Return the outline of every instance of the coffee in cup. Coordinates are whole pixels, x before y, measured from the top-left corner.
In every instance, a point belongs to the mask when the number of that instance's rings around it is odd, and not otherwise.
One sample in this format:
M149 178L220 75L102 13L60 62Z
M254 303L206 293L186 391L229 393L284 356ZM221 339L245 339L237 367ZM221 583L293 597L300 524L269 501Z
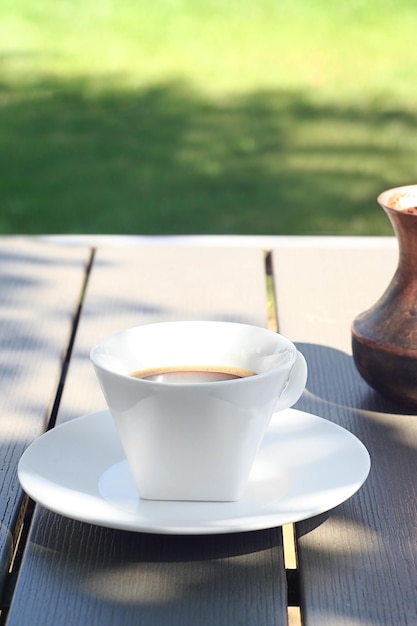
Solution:
M257 375L253 372L240 367L207 365L208 366L176 366L153 368L131 372L130 376L147 380L151 380L159 382L181 383L210 382L238 379L250 376Z

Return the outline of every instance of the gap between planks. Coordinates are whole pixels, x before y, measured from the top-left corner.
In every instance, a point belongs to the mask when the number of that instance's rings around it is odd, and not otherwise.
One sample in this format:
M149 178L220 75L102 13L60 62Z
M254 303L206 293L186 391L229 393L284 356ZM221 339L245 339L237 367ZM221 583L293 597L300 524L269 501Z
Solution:
M302 616L299 598L299 587L298 564L295 524L289 523L282 526L283 547L284 555L284 565L287 574L288 594L288 606L287 608L288 626L302 626ZM267 253L265 259L267 294L267 307L268 329L274 332L279 332L278 321L278 315L274 287L274 279L271 253Z

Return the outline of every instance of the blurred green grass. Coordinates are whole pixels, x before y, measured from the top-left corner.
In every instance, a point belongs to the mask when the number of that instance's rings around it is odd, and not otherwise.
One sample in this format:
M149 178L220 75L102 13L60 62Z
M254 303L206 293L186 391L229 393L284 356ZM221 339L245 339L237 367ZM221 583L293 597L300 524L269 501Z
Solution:
M151 3L129 0L4 0L0 6L0 233L82 233L391 234L392 229L374 197L385 188L417 181L416 101L417 95L417 48L415 44L417 5L410 0L351 0L340 4L324 0L271 1L157 0Z

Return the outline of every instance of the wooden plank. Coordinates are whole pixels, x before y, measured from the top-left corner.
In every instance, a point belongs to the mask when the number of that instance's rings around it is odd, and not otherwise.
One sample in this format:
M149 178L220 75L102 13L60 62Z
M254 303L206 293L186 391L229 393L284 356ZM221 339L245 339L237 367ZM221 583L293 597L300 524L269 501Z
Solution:
M373 304L386 288L396 266L396 249L359 249L277 250L273 255L280 330L297 342L307 359L310 371L306 392L299 404L300 408L313 412L339 424L356 434L367 446L371 456L372 468L367 482L355 496L326 516L297 525L304 622L306 626L350 626L383 624L409 626L417 624L417 557L416 526L417 424L415 416L403 415L404 409L384 400L369 388L356 371L351 355L350 342L350 325L355 316Z
M17 596L9 614L8 624L95 626L122 624L129 626L182 626L186 625L217 626L265 624L284 625L283 579L278 574L280 529L244 534L201 537L145 535L111 530L68 521L61 517L44 512L36 519L36 532L32 533L31 542L17 590Z
M22 501L22 495L16 475L17 464L26 446L45 429L61 372L62 362L71 332L73 316L79 302L89 250L85 248L71 249L55 245L37 243L26 239L14 238L0 238L0 381L1 415L0 424L0 466L1 470L0 495L0 585L8 568L13 547L13 538Z
M7 626L28 622L45 626L61 623L80 626L132 625L243 624L286 625L286 586L280 529L232 535L204 537L162 537L104 529L73 521L37 508ZM266 324L266 295L263 254L261 250L236 250L131 247L99 249L96 256L59 416L60 421L103 407L104 403L88 359L89 348L102 336L117 329L147 322L181 319L214 319Z

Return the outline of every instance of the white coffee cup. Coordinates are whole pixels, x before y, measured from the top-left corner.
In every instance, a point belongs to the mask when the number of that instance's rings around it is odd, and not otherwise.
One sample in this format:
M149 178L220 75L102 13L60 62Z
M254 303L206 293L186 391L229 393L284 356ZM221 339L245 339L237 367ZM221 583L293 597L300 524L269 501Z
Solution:
M236 323L208 321L185 321L151 324L120 331L105 338L92 349L90 356L110 411L112 415L141 498L160 500L235 501L241 497L257 452L273 413L290 407L298 400L306 384L307 366L304 358L292 343L281 335L259 327ZM223 366L248 370L256 374L241 378L211 382L160 382L131 376L132 372L140 370L203 367Z

